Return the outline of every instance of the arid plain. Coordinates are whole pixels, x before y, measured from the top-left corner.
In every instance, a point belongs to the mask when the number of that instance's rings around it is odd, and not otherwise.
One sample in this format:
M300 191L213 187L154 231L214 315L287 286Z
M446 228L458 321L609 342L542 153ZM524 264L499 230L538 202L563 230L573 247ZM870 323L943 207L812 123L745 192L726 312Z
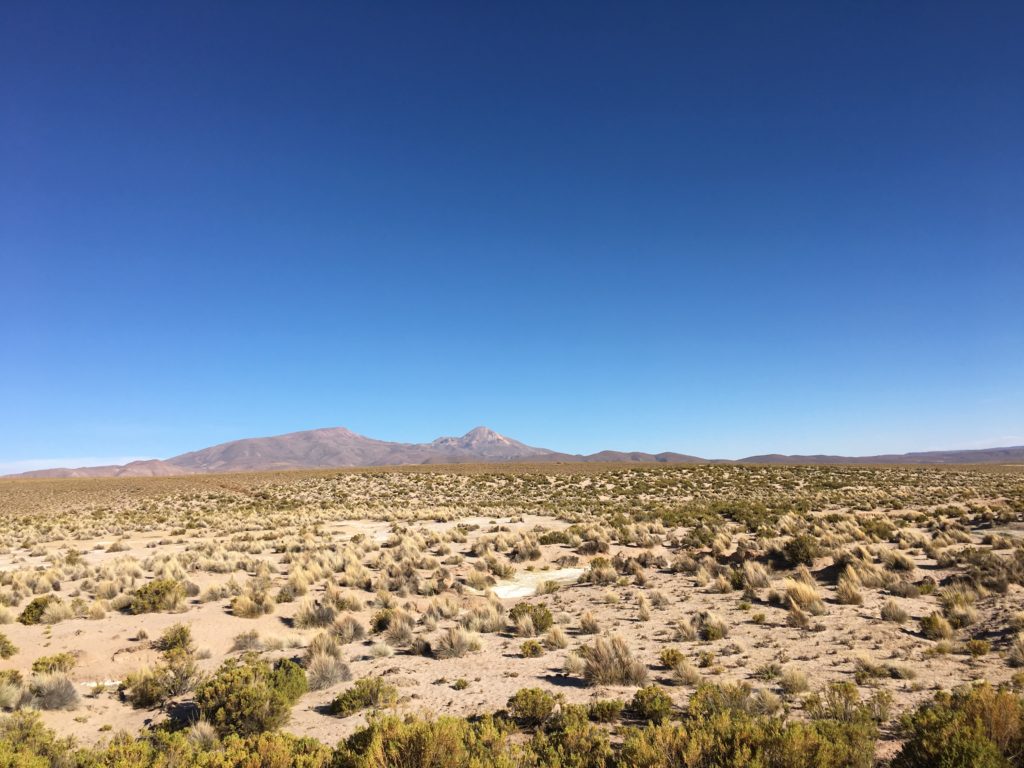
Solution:
M694 691L715 691L751 716L785 724L840 719L839 708L870 715L874 759L893 758L908 737L904 714L930 702L938 692L984 680L1016 690L1024 685L1024 467L625 465L543 464L405 468L129 479L0 481L1 707L9 712L39 712L43 725L85 747L103 748L119 731L183 731L197 744L274 729L333 746L388 714L430 721L442 715L470 718L501 712L518 740L538 739L562 712L582 713L607 753L599 764L609 764L633 731L686 717ZM291 688L263 722L241 724L223 689L240 669L250 676L288 675Z

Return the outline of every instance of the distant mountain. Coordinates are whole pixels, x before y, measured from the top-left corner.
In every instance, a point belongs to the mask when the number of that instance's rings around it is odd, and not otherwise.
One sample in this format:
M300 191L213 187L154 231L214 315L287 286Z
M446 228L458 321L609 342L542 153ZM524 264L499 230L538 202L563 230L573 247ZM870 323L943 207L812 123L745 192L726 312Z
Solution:
M1016 446L984 449L919 452L853 457L830 455L791 455L771 454L751 456L739 460L739 463L780 464L926 464L930 465L983 463L987 464L1014 463L1024 463L1024 446Z
M96 467L48 469L22 473L21 477L143 477L214 473L400 465L508 462L595 462L702 463L710 460L694 456L670 452L657 453L605 451L587 455L563 453L524 444L482 426L473 429L460 437L440 437L429 443L403 443L378 440L361 435L342 427L311 430L270 437L244 439L225 443L163 460L137 461L122 465ZM820 455L788 455L772 454L748 457L732 463L793 464L913 464L1024 463L1024 446L961 451L943 451L859 457Z
M341 427L291 433L278 436L237 440L162 460L139 461L120 466L36 470L19 475L26 477L61 477L162 476L190 474L395 465L549 460L560 455L550 450L528 446L485 427L478 427L459 437L441 437L429 443L403 443L378 440L361 435Z
M586 455L578 455L557 454L559 460L587 462L638 462L645 463L649 462L662 463L707 463L709 460L694 456L672 452L664 452L656 454L641 452L626 452L606 450L592 454Z

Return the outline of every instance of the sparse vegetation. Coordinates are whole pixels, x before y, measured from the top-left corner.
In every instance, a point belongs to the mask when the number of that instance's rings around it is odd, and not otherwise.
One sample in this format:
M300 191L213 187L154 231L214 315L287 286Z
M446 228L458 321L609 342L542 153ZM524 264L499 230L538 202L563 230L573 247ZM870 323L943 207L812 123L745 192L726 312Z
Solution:
M283 660L273 664L250 654L237 659L228 659L213 676L196 690L195 700L202 717L223 735L232 733L245 736L279 728L289 720L291 707L307 689L305 674L299 666L288 660Z
M330 713L338 717L347 717L361 710L369 708L379 708L391 706L397 701L398 695L397 689L380 678L360 678L351 687L332 701L329 708Z
M289 732L310 733L336 698L338 714L393 708L398 721L378 712L365 735L396 744L442 731L510 750L518 764L565 766L567 756L591 755L595 766L654 765L678 743L704 756L693 738L753 738L770 766L798 741L811 751L801 764L870 764L875 725L886 722L881 739L898 737L892 720L911 709L923 690L949 688L981 678L1022 686L1024 612L1015 599L1024 583L1024 543L1013 531L1024 511L1020 474L1013 471L957 468L673 466L616 468L552 466L537 470L510 468L420 469L241 477L228 489L199 478L135 481L98 504L87 501L101 484L55 484L44 516L24 500L0 506L0 534L9 558L0 583L0 622L21 621L0 638L0 654L19 670L0 671L0 708L21 718L28 709L63 708L104 699L104 715L117 731L120 708L143 707L157 727L195 703L201 722L180 732L183 765L202 749L255 749L259 739L291 760L305 753L335 760L332 749L275 732L294 710ZM591 701L596 691L557 680L562 675L591 684L634 687L622 699ZM433 708L482 720L445 725L401 718ZM346 768L367 755L358 740L336 750ZM73 503L56 502L65 487L85 489ZM509 682L540 693L509 700ZM134 751L151 749L148 735L131 744ZM856 682L867 691L862 699L844 685ZM982 695L955 706L981 707ZM216 615L217 633L201 624ZM507 716L483 714L505 706Z
M648 671L645 665L635 657L624 639L617 635L597 637L593 645L581 647L580 654L584 661L583 675L586 681L593 685L645 685L648 678Z

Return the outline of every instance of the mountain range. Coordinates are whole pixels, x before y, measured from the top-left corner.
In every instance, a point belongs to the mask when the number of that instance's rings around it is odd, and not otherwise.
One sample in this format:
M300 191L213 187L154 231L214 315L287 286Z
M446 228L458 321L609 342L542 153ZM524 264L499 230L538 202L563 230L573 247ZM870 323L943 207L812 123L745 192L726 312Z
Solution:
M18 477L132 477L396 465L512 462L597 462L698 463L713 461L695 456L670 452L659 453L604 451L592 454L570 454L527 445L482 426L473 429L460 437L440 437L428 443L399 443L370 438L340 427L302 431L277 436L236 440L163 460L145 460L110 466L46 469L23 473ZM855 457L828 455L795 455L765 454L738 459L737 463L804 464L917 464L1024 463L1024 446L990 449L942 451Z

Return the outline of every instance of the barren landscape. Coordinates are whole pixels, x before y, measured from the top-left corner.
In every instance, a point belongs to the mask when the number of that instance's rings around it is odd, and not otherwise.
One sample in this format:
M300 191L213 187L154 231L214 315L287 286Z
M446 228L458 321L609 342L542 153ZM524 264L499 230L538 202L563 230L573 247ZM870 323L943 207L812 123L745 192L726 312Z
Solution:
M5 732L29 733L82 764L199 764L215 752L277 750L280 758L208 764L249 765L340 765L747 765L720 757L727 743L758 765L868 765L879 759L905 765L916 734L910 713L933 712L937 694L984 680L1006 690L974 689L972 696L1011 696L1024 685L1024 524L1024 471L1019 467L613 465L545 464L407 468L120 479L0 480L2 664L0 690ZM453 722L461 757L408 753L408 743ZM735 731L740 713L750 729L765 729L763 748ZM716 735L702 744L698 724Z

